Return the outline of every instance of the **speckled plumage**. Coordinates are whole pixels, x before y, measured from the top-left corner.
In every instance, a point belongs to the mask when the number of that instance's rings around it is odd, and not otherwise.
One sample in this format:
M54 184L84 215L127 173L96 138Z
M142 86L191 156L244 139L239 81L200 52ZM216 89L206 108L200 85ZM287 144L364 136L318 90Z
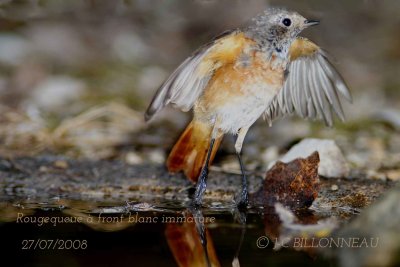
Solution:
M214 155L220 140L225 133L238 134L235 149L239 156L248 129L262 115L271 123L274 119L287 114L296 113L305 118L323 118L330 126L332 122L331 108L341 118L343 118L339 95L351 100L348 90L342 79L329 62L320 48L309 40L298 37L299 33L309 26L317 24L294 12L272 7L253 19L250 25L244 28L226 32L198 50L181 64L158 90L145 114L147 120L169 103L185 111L193 109L194 114L193 121L175 145L168 159L168 166L171 171L184 170L195 181L201 169L199 161L204 160L211 139L218 140L212 154ZM208 142L198 142L202 138ZM187 153L187 158L181 153Z

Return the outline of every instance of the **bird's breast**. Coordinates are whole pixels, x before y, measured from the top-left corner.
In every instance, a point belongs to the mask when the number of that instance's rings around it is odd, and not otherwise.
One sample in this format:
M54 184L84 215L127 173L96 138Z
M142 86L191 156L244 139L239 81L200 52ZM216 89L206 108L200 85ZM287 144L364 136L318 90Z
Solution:
M220 128L225 132L230 132L235 133L238 129L253 124L261 115L265 110L272 99L279 91L282 88L284 79L284 68L276 65L273 58L268 58L261 54L255 52L251 57L246 59L246 64L238 60L233 64L223 66L217 70L207 86L204 92L195 105L195 117L205 120L212 121L217 117L222 124Z

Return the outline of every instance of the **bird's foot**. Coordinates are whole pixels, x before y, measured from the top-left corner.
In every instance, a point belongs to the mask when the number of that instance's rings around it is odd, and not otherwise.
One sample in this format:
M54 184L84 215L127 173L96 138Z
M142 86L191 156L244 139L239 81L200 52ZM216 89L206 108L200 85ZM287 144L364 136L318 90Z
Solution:
M240 193L235 199L236 206L237 206L239 210L246 210L249 203L247 187L244 187Z
M191 206L195 208L200 208L202 205L202 197L193 197L193 198L191 202Z
M207 186L206 181L208 174L208 170L205 168L203 168L196 186L196 190L193 197L191 204L194 207L200 207L202 206L203 196L205 192Z

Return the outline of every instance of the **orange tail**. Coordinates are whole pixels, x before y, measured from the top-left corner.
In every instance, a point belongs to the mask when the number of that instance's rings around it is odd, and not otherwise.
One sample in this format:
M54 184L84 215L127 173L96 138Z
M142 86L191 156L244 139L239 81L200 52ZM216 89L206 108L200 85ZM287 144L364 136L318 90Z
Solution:
M187 127L174 146L167 160L167 166L169 171L175 173L175 172L184 171L185 175L192 181L196 182L200 173L201 169L205 163L207 153L210 145L212 128L204 123L198 122L193 120ZM210 163L211 163L222 140L222 135L215 140L215 141L212 153L211 152Z

